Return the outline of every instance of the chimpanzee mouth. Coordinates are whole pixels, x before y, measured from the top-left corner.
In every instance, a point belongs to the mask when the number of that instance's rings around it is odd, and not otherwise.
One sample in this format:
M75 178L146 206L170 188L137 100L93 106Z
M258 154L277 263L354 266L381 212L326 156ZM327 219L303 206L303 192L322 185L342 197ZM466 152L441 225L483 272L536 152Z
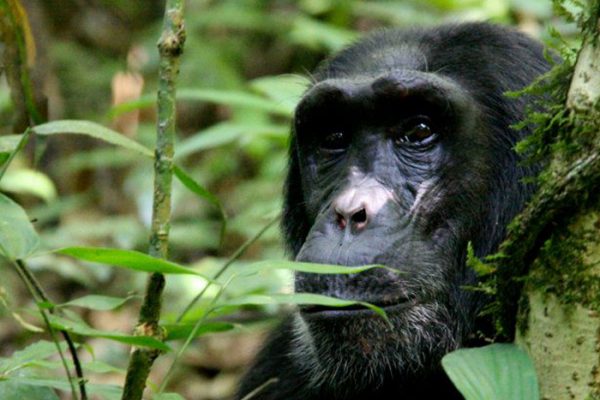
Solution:
M379 315L369 308L362 304L354 304L346 307L337 307L322 305L303 305L299 307L299 310L302 315L310 318L337 317L342 317L369 316L378 317ZM368 303L381 308L387 313L392 313L409 307L414 305L414 301L410 301L404 298L400 298L390 301L370 301Z

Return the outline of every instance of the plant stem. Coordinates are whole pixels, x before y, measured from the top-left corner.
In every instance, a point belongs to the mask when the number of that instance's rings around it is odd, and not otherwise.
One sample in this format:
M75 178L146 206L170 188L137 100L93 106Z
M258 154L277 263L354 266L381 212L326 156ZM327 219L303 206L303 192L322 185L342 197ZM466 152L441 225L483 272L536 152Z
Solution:
M172 181L175 128L175 83L179 70L179 57L182 53L185 36L183 20L184 0L167 0L164 17L163 31L158 43L160 57L159 74L159 84L157 100L158 113L157 134L154 168L154 187L153 210L149 255L167 259L171 208L171 185ZM163 289L165 285L165 278L163 274L153 273L149 278L143 303L140 311L138 323L134 333L138 335L151 336L162 341L164 334L159 325ZM131 353L122 400L141 400L147 379L154 361L159 354L159 350L135 347Z

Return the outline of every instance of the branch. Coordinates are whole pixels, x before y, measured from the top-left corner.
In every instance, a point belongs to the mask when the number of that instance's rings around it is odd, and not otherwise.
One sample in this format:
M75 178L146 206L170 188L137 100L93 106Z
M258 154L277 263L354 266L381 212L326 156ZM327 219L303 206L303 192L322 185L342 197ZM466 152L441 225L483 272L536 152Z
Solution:
M171 185L172 181L175 128L175 83L179 70L179 57L182 53L185 36L183 20L184 0L167 0L165 10L162 34L158 42L160 57L158 94L157 99L158 112L157 135L154 169L154 192L152 225L151 229L149 254L156 257L167 258L171 208ZM141 307L138 323L134 333L141 336L151 336L162 341L164 334L159 325L163 290L165 285L165 276L159 273L154 273L149 278L143 303ZM146 348L134 348L130 358L122 400L138 400L142 398L147 378L154 361L159 354L159 350Z

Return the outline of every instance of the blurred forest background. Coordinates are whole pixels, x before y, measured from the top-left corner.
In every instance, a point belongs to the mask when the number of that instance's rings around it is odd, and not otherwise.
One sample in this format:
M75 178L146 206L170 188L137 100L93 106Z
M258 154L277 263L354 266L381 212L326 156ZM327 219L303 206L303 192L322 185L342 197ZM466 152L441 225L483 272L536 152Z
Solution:
M468 20L487 20L517 26L537 38L548 39L550 25L567 37L577 34L577 28L553 17L552 3L547 0L413 0L389 1L329 0L188 0L185 13L187 35L178 84L176 159L185 170L219 199L223 210L185 190L175 181L169 258L208 274L218 269L243 243L252 238L280 212L289 125L294 106L309 81L311 72L321 60L366 32L383 27L421 26ZM47 120L82 119L98 122L152 148L155 134L158 55L156 44L161 29L164 0L23 0L36 50L31 77L40 108L47 111ZM38 137L14 161L0 183L0 190L23 205L47 249L85 245L147 250L152 197L152 163L137 155L84 136L58 136L46 138ZM229 399L237 380L269 329L283 310L278 306L240 308L221 318L234 324L234 330L201 336L186 352L169 389L189 399ZM27 261L56 305L92 293L129 299L117 308L95 309L72 308L89 324L98 330L128 332L135 326L146 275L80 262L50 252ZM14 271L0 261L0 357L7 357L40 337L40 321L29 293ZM85 373L92 382L122 385L129 346L91 336L82 359L96 361ZM164 321L171 322L202 287L202 280L175 274L168 278L163 314ZM272 225L229 270L233 272L253 260L285 258L278 228ZM290 290L290 273L279 271L231 283L229 293L257 293ZM26 126L18 114L5 76L0 69L0 135L21 133ZM150 379L163 377L170 356L159 357ZM220 240L223 213L228 217L224 239Z

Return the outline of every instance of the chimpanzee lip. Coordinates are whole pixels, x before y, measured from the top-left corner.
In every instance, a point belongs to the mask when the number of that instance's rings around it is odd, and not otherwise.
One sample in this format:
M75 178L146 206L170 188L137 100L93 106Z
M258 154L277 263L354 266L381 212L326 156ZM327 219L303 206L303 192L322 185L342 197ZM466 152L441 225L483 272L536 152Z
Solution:
M300 313L310 317L335 317L367 315L377 316L371 309L370 309L361 304L354 304L346 307L336 307L321 305L303 305L299 307ZM369 301L368 303L381 308L387 313L390 312L394 312L408 307L414 303L406 299L397 299L393 301Z

